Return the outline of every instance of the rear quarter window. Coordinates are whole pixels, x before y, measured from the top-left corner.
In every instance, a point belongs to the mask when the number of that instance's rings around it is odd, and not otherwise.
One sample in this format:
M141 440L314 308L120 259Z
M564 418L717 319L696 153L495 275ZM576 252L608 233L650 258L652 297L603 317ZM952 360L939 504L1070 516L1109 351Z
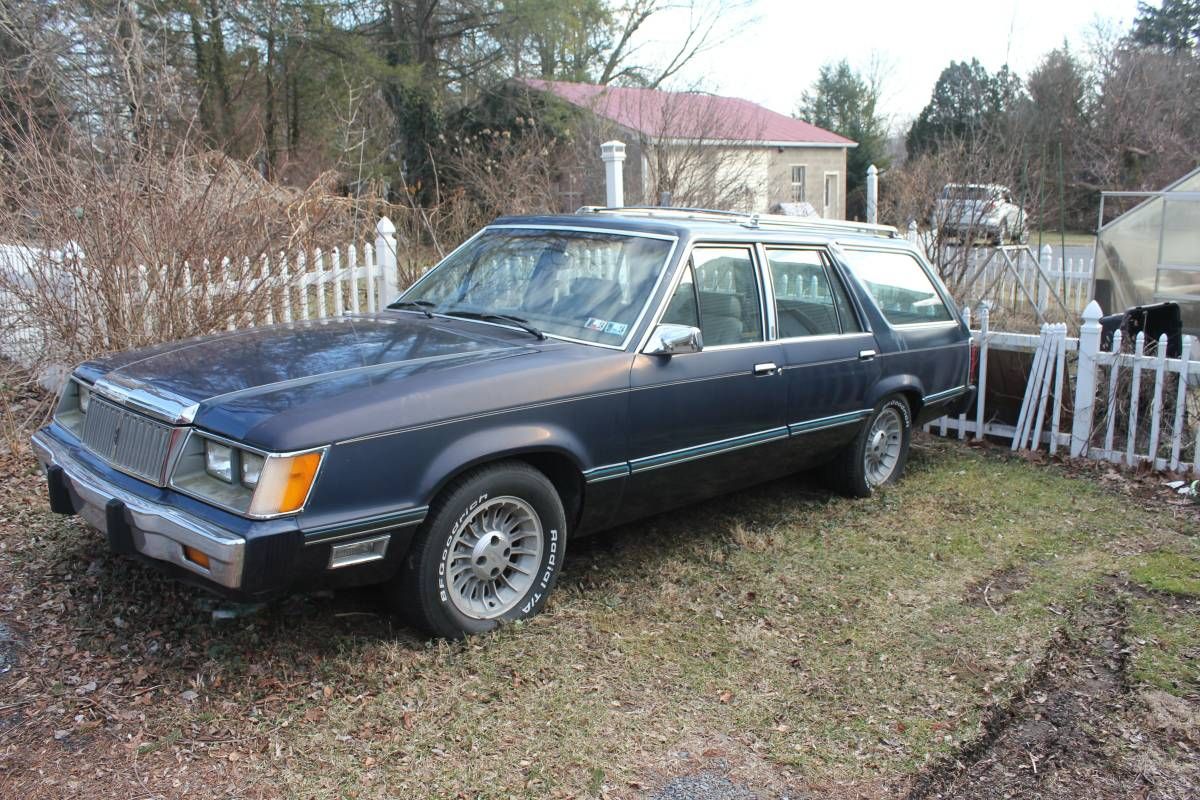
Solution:
M909 253L860 250L844 250L844 257L850 269L873 297L887 320L894 325L899 325L951 321L953 317L920 262Z

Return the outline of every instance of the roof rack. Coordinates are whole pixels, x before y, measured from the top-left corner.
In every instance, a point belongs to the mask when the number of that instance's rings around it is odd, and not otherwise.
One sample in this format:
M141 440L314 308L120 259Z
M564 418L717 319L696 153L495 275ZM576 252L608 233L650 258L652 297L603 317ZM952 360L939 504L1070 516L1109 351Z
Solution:
M603 207L595 206L583 206L576 211L577 215L594 214L621 216L636 216L666 219L683 219L738 224L748 228L761 228L768 227L801 230L836 231L888 238L900 238L900 232L893 226L837 220L830 220L817 217L797 217L773 214L762 214L708 209L648 206Z

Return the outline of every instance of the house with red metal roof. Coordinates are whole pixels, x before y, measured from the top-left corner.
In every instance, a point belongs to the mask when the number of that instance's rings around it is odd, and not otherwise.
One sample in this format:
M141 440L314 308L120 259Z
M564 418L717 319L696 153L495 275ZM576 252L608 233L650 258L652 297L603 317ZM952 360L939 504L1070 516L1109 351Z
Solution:
M586 112L597 124L588 139L618 138L627 145L625 184L627 203L656 204L667 194L672 205L766 212L779 210L782 204L809 204L821 217L844 219L847 151L857 143L840 135L742 99L699 92L677 92L523 78L523 86L543 92Z

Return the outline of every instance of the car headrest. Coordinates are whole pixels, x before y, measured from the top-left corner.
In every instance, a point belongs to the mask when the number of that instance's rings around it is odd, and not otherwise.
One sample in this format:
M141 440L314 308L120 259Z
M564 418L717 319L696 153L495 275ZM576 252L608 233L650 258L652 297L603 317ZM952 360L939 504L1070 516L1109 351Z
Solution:
M702 316L707 317L720 316L741 318L741 304L738 297L730 294L703 292L701 296L701 308Z
M573 305L578 305L582 307L590 307L601 306L619 298L621 293L620 285L616 280L592 277L577 277L571 280L569 287Z

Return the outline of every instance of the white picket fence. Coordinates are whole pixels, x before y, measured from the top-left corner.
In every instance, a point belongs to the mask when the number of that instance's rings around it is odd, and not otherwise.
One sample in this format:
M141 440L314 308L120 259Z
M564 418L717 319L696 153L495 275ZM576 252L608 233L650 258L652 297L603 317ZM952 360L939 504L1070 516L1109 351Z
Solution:
M1071 456L1105 460L1132 467L1146 465L1153 469L1200 473L1200 361L1189 360L1198 349L1192 336L1183 337L1181 358L1167 358L1167 336L1162 336L1148 355L1144 333L1139 333L1131 348L1117 333L1109 350L1101 350L1100 306L1093 301L1084 309L1080 337L1068 337L1066 324L1044 325L1040 334L1020 334L989 330L987 305L979 309L979 327L972 330L974 343L978 348L978 389L975 408L955 417L943 417L926 425L926 430L960 438L998 437L1010 440L1012 449L1038 449L1044 445L1051 454L1065 448ZM988 394L988 357L995 350L1033 353L1032 364L1020 413L1014 425L985 416ZM1072 417L1069 431L1063 430L1064 413ZM1150 375L1154 386L1145 402Z
M375 240L332 248L263 254L254 262L247 258L132 266L92 273L82 250L52 251L23 246L0 244L0 355L28 368L42 360L56 333L43 317L47 298L53 298L78 328L93 332L102 344L108 344L117 332L128 343L130 330L146 343L186 335L214 324L229 330L259 325L334 317L347 313L376 312L398 296L400 280L394 224L385 216L375 224ZM94 299L97 284L119 287L119 291L107 293L109 305L100 308ZM186 323L182 328L164 327L164 319L183 313Z
M261 281L263 285L277 284L280 288L277 301L265 304L246 319L229 321L229 328L324 318L349 313L376 312L394 300L398 293L397 247L394 224L385 216L376 223L376 239L361 246L352 243L344 248L335 247L326 252L319 249L291 254L280 252L274 257L265 254L260 257ZM201 293L213 298L244 288L244 282L226 277L230 275L228 260L224 260L214 279L197 279L191 265L184 263L184 282L189 286L202 286ZM206 263L199 274L212 276L213 272Z
M969 247L965 257L965 264L954 264L951 270L948 264L937 265L942 273L963 270L964 278L956 293L965 306L974 307L985 300L994 309L1000 308L1010 311L1019 311L1024 307L1033 306L1043 315L1050 307L1058 307L1058 300L1068 313L1081 314L1090 301L1094 268L1094 256L1067 257L1064 249L1056 254L1051 244L1044 244L1038 252L1035 246ZM929 247L929 233L920 233L914 221L909 226L907 238L914 243ZM943 251L944 258L951 263L958 259L961 251L951 248Z
M967 258L968 282L960 289L968 304L977 306L980 301L987 300L1009 309L1017 309L1023 301L1028 301L1021 289L1022 282L1040 311L1044 313L1054 304L1053 293L1057 294L1068 312L1081 314L1091 299L1090 294L1094 263L1094 258L1067 258L1062 255L1056 256L1051 245L1043 245L1037 261L1033 257L1033 248L1009 249L1015 270L1009 268L1004 258L993 248L973 248Z

